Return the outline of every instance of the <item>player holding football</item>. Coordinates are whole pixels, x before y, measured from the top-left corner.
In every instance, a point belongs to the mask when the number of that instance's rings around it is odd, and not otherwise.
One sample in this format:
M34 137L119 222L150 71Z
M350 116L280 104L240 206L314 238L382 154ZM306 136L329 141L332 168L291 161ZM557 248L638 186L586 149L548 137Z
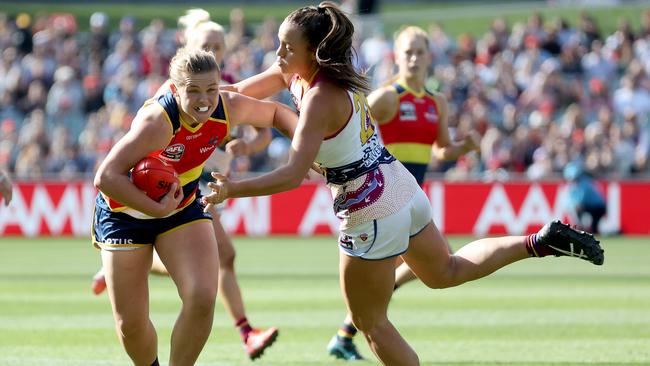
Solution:
M96 201L91 240L100 250L118 337L135 365L158 365L156 332L149 317L148 273L151 266L154 246L178 289L182 307L172 332L169 365L194 365L210 333L217 291L219 260L217 245L210 215L205 213L199 201L198 180L204 164L219 142L229 135L229 130L238 124L245 123L264 128L275 127L282 131L292 131L297 120L295 113L288 108L277 103L256 100L236 93L219 91L220 71L213 54L199 49L181 48L170 62L170 91L146 102L138 112L129 130L112 148L98 169L94 182L99 191ZM173 166L179 176L180 186L176 185L158 202L151 199L134 185L129 177L129 170L145 156L159 156Z
M485 238L468 243L454 254L432 220L429 200L409 171L389 153L377 137L373 120L364 92L368 88L367 80L355 70L352 57L353 24L333 2L325 1L318 5L299 8L288 15L277 32L280 44L276 52L277 62L267 70L235 85L235 89L252 96L263 98L288 86L300 112L287 163L268 173L247 179L234 180L214 172L215 182L208 185L214 192L204 197L205 203L216 204L227 198L265 195L282 192L297 187L315 160L322 168L333 197L334 211L341 220L339 242L339 257L340 285L355 326L362 332L371 349L384 365L414 366L420 364L418 356L388 318L388 307L395 283L395 257L400 256L424 284L432 288L447 288L484 277L509 264L526 258L559 255L576 257L599 265L603 263L604 255L598 241L590 234L576 230L558 221L550 222L534 235Z
M274 327L263 329L253 328L248 319L235 271L235 249L230 238L220 222L220 214L216 208L212 207L209 212L213 218L212 222L218 246L219 256L219 292L225 307L229 313L239 331L246 354L252 359L260 357L266 349L273 344L278 335L278 329ZM184 30L182 34L182 41L189 48L203 49L212 53L220 66L222 62L226 48L224 30L222 26L210 20L209 13L202 9L192 9L179 18L179 23ZM225 146L219 146L225 148L226 153L236 156L251 155L261 151L267 146L271 139L270 129L255 129L254 138L248 141L242 139L224 140ZM103 269L94 276L92 288L95 294L101 293L105 288L105 279ZM151 272L159 274L167 275L168 271L154 249L154 255ZM163 94L169 91L170 85L169 81L158 90L157 95ZM222 80L228 83L233 82L232 78L221 74ZM212 159L220 152L214 151Z

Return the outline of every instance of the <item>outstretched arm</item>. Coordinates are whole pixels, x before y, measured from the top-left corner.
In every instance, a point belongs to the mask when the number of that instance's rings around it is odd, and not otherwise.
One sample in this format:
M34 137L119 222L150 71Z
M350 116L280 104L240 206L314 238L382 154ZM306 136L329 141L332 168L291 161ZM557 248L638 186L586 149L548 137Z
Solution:
M203 198L205 203L219 203L229 197L240 197L266 195L285 191L295 188L300 184L311 167L328 129L333 103L322 97L316 92L310 92L303 101L303 107L295 129L290 126L291 122L284 117L290 110L285 106L278 105L274 119L274 125L290 133L294 130L293 137L288 159L286 163L271 172L254 178L232 181L217 173L212 173L216 181L207 185L215 192Z
M221 94L226 102L230 117L230 123L233 125L250 125L259 129L271 128L275 128L285 135L291 138L295 132L298 121L298 116L292 109L285 105L277 102L258 100L254 98L236 93L223 91Z
M435 98L439 109L439 121L437 138L433 148L435 156L440 160L455 160L459 157L471 151L479 151L480 136L476 131L472 131L463 141L459 142L451 141L449 134L448 123L448 106L446 100L442 95L436 94Z
M288 84L288 79L290 76L283 74L280 68L276 63L261 73L250 77L234 84L220 87L221 90L235 92L258 99L264 99L286 88Z

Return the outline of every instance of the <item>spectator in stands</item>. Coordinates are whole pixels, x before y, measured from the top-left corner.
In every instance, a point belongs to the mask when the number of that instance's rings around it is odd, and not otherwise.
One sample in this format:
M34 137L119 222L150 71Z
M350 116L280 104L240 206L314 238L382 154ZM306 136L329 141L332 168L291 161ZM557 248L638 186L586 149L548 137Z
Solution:
M614 91L612 101L614 110L617 114L622 115L629 111L637 115L645 115L650 112L650 92L645 88L639 84L638 79L633 78L631 75L624 75L621 79L620 84L620 88Z
M4 169L0 169L0 204L4 199L5 206L8 206L12 199L12 183L8 173Z
M247 22L244 10L238 7L234 7L230 12L229 17L229 24L228 31L226 35L226 42L232 50L237 50L241 46L245 47L253 37L254 33Z
M21 13L17 15L15 23L15 31L11 38L12 45L16 47L21 55L25 55L29 54L33 52L33 38L32 40L33 33L30 28L32 25L32 19L30 15L26 13Z
M617 65L611 58L612 56L609 50L604 48L603 43L599 40L594 40L589 47L590 51L582 57L581 65L584 71L584 76L586 80L597 78L609 85L615 80L617 69Z
M19 100L15 103L16 107L24 114L28 114L37 109L46 109L47 98L48 92L47 88L41 80L35 80L30 83L26 96Z
M109 49L109 38L110 36L108 26L109 18L107 14L103 12L94 12L89 19L90 29L90 37L88 41L88 51L92 58L100 59L102 60L107 56L107 52Z
M119 39L114 49L109 54L104 62L102 75L105 80L112 80L112 79L124 65L127 65L135 71L139 73L140 71L140 59L136 45L135 40L129 37L125 37Z
M574 212L579 224L594 233L599 233L599 224L602 218L606 213L606 199L597 186L593 178L584 171L580 163L573 162L566 165L563 174L568 183L569 203Z
M120 20L117 32L112 33L109 38L109 49L113 50L121 39L130 39L137 43L138 39L137 19L131 15L124 15Z
M83 113L84 105L84 98L83 89L79 81L73 68L69 66L61 66L56 71L54 77L55 82L49 90L45 109L49 126L64 126L72 138L76 139L84 128L85 120Z

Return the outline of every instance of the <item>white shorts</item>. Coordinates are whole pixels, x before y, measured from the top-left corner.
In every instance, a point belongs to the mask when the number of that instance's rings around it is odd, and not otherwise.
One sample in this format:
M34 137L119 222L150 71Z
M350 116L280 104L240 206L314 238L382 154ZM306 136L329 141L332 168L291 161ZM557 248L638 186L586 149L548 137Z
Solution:
M339 248L345 255L371 260L378 260L397 256L407 251L410 237L419 233L432 219L431 207L428 199L422 189L418 189L410 200L399 211L386 217L353 226L341 231L339 238Z

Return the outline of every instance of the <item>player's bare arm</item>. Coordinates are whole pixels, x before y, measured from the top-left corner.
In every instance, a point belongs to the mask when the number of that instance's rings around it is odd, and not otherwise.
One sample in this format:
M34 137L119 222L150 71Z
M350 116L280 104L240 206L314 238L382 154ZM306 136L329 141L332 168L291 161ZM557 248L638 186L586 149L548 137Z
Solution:
M274 127L281 131L288 131L293 132L298 121L297 115L291 109L276 102L258 100L241 94L230 92L221 92L230 113L231 121L233 125L247 124L259 128L269 128Z
M134 120L131 129L116 143L98 169L94 182L95 186L102 192L121 203L153 217L167 216L178 204L183 195L173 199L173 194L177 187L172 187L169 194L161 201L157 202L149 198L141 192L133 185L128 176L128 172L139 160L153 151L164 148L172 137L171 125L166 121L162 109L153 103L139 110Z
M331 128L332 112L337 110L337 103L320 88L316 88L309 91L303 100L303 108L296 127L289 154L288 161L282 166L269 173L253 178L236 181L232 181L219 174L212 174L217 181L207 185L215 192L205 197L204 202L213 203L218 203L229 197L236 197L266 195L293 189L300 185L308 171L311 167L323 140Z
M394 89L391 87L386 86L376 90L369 94L367 98L370 110L372 116L378 124L382 124L391 120L397 112L398 108L398 96Z
M237 92L257 99L264 99L286 88L288 84L288 76L283 74L276 63L261 73L253 76L232 85L222 86L221 90Z
M472 151L480 149L478 146L480 138L474 130L470 135L466 136L464 140L460 142L456 142L452 141L449 135L448 120L448 105L446 99L442 94L436 93L434 96L437 105L439 109L439 118L438 133L436 141L433 146L433 150L436 157L441 160L454 160L466 153Z

